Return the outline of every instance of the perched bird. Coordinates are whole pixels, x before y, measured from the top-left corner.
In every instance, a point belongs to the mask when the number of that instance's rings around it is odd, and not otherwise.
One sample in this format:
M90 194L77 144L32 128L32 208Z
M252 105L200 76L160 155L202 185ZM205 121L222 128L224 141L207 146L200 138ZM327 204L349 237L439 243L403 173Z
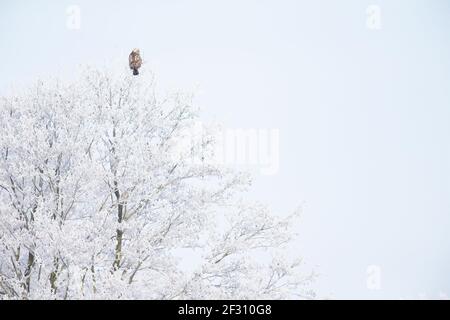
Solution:
M139 73L138 69L141 67L142 63L142 59L140 55L140 50L136 48L130 53L129 58L129 66L133 71L133 75L138 75Z

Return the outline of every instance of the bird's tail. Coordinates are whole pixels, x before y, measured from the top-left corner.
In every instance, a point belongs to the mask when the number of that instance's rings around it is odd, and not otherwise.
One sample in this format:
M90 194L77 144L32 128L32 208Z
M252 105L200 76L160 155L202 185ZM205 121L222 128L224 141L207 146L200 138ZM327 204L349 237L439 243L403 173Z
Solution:
M137 68L134 68L133 71L133 75L139 75L139 72Z

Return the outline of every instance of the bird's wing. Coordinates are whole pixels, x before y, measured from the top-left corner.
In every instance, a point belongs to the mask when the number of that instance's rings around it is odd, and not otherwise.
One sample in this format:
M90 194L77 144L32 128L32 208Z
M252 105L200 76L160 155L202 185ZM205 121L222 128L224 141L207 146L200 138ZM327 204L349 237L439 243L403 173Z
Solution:
M136 65L138 68L141 67L142 63L142 59L140 55L137 55L135 61Z
M130 67L133 62L133 53L130 53L129 58L129 66L130 64Z

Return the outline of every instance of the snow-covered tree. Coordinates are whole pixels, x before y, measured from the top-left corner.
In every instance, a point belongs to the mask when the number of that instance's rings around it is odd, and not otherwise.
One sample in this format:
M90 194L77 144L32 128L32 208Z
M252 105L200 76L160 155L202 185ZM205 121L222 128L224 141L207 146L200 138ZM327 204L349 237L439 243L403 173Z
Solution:
M313 275L301 273L301 260L282 256L283 248L292 238L293 216L282 218L270 215L267 208L259 204L249 204L242 200L242 193L251 184L248 176L207 159L214 156L214 135L207 132L187 149L180 149L178 143L198 119L197 110L192 107L192 95L183 92L158 96L153 75L148 73L135 78L124 71L118 73L89 69L73 82L42 81L20 94L1 98L0 105L0 299L237 299L312 297L310 285ZM181 261L190 259L191 253L201 257L187 269ZM191 161L194 156L202 161Z

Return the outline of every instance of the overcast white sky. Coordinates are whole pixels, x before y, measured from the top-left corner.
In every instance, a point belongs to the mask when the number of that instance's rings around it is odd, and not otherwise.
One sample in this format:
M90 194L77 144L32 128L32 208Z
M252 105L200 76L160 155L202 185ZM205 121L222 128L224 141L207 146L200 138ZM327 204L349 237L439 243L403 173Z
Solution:
M298 248L311 266L316 265L322 275L316 286L320 295L341 298L429 298L450 297L450 17L450 2L446 0L416 0L270 1L266 0L190 1L171 0L147 1L10 1L0 0L0 93L14 85L27 83L36 78L56 73L64 76L73 72L81 64L103 65L122 59L125 65L131 48L139 47L146 63L142 68L153 68L157 73L162 87L194 88L198 83L203 92L197 98L205 119L214 119L231 128L274 128L280 130L280 172L271 176L256 176L251 198L266 201L276 212L287 212L304 203L304 211ZM366 9L373 3L381 8L381 30L372 30L366 27ZM381 290L369 290L366 285L366 270L369 265L378 265L381 271ZM73 31L66 26L68 5L78 5L81 10L81 28Z

